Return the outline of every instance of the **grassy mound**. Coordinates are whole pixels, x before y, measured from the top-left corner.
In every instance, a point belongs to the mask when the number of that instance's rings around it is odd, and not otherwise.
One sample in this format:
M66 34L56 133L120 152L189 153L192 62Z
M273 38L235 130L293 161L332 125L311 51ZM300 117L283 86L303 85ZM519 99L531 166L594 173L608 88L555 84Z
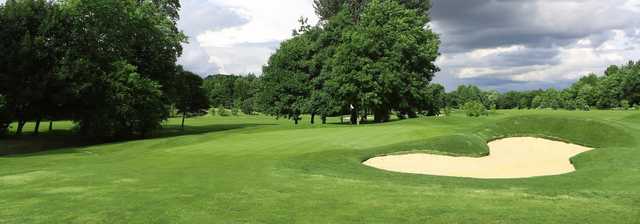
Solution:
M390 145L372 150L378 152L378 154L373 156L396 154L401 154L418 153L422 152L426 153L447 155L456 156L464 156L479 157L489 155L489 149L485 140L478 136L473 134L455 134L451 135L439 136L422 140L417 140ZM364 159L372 158L370 157Z
M509 137L520 136L544 137L594 147L627 146L634 145L634 138L625 131L623 126L610 122L607 123L591 119L558 116L556 115L528 115L526 116L518 116L506 118L493 123L487 124L481 127L477 132L487 140Z

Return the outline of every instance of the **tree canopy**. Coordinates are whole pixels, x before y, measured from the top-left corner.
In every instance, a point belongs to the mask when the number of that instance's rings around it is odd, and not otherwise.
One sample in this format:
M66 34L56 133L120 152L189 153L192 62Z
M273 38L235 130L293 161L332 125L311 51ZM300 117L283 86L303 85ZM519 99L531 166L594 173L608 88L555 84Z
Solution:
M177 92L176 79L176 61L182 50L181 45L187 38L176 27L179 0L74 0L58 1L36 0L9 0L0 9L0 71L0 94L5 96L9 110L18 122L18 134L27 120L36 120L36 134L41 119L69 118L77 122L82 133L96 137L110 137L144 135L157 126L167 117L168 107Z

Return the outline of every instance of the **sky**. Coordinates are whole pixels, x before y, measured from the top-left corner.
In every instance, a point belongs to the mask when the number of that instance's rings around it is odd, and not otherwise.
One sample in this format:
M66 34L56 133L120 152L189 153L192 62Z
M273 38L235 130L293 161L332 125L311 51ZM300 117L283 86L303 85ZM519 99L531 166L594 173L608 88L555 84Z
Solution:
M434 82L443 84L449 91L461 84L474 84L486 89L495 89L500 91L566 87L582 76L592 73L601 74L609 65L626 63L630 60L640 60L640 0L432 0L431 21L429 27L441 35L441 55L436 63L442 69L436 76ZM318 21L313 9L312 0L181 0L182 6L179 27L190 37L178 62L187 68L203 76L214 74L261 74L262 67L281 42L291 37L292 30L298 26L298 18L307 17L313 25Z
M434 81L444 85L449 91L461 84L474 84L486 89L495 89L501 91L546 88L564 88L582 76L592 73L602 73L608 65L625 63L630 60L640 60L640 52L640 0L433 0L430 28L439 33L442 41L440 58L436 62L441 69ZM260 73L270 54L276 50L280 42L291 37L291 30L297 26L297 19L302 16L309 18L313 24L318 20L314 13L311 0L183 0L182 20L179 25L191 38L179 62L199 74L206 75L217 73L233 74Z

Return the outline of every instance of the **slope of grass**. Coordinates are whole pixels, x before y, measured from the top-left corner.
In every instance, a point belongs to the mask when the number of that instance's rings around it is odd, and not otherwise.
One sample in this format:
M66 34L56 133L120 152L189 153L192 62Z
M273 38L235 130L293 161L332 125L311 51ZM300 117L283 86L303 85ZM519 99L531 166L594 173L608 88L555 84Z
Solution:
M294 125L289 121L259 116L229 117L204 117L189 119L185 132L177 131L178 120L173 120L152 139L86 146L59 147L55 150L33 154L0 157L0 223L637 223L640 216L640 145L635 139L640 138L640 123L635 112L609 111L576 112L562 111L500 111L489 117L469 118L457 113L450 117L424 118L355 127L339 124L338 118L333 118L328 125ZM593 151L580 155L573 159L578 171L570 174L526 179L487 180L403 174L382 171L361 165L362 160L375 155L412 151L426 151L443 154L481 156L487 152L486 141L499 137L523 135L543 136L598 147ZM0 140L0 147L12 144L14 149L29 150L31 139L25 140Z

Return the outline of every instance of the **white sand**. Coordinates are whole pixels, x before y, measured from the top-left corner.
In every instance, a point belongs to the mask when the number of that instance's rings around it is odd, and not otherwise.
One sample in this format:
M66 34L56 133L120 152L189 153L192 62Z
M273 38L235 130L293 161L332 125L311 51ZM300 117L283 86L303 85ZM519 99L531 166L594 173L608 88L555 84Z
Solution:
M571 164L570 159L578 154L592 150L592 148L539 138L523 137L509 138L494 141L489 143L490 155L482 158L459 157L425 154L412 154L375 157L364 162L365 165L388 171L407 173L420 174L491 179L512 178L523 178L563 174L575 171L575 167Z

